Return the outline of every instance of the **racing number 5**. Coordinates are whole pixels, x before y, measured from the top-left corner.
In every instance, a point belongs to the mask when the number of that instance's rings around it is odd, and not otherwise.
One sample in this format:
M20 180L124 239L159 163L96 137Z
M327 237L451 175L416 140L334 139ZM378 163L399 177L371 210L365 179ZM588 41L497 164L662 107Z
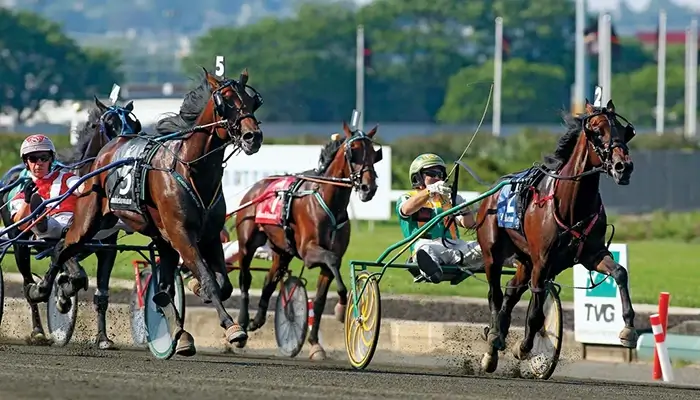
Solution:
M215 63L215 74L220 77L224 76L225 69L224 58L223 56L216 56Z

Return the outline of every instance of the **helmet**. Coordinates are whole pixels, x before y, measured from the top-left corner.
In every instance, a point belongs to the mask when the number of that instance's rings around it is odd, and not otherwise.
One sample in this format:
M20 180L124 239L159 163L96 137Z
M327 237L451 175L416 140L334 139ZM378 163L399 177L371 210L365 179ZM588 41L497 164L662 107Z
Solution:
M446 168L444 160L439 156L435 154L431 153L426 153L420 155L414 159L410 166L409 171L409 178L414 188L422 185L424 180L420 177L420 173L423 169L435 166L440 166L445 174L446 172Z
M42 151L46 151L50 152L55 155L56 151L55 147L51 140L45 135L37 134L39 135L32 135L27 137L23 142L20 149L20 156L23 158L30 153Z

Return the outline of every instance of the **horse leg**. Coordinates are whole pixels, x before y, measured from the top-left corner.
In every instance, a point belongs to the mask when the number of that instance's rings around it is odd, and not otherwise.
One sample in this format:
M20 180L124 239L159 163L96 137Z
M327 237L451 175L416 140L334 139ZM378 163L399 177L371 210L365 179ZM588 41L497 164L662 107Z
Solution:
M234 321L224 308L220 293L220 289L211 270L206 263L196 244L196 239L190 235L186 234L187 230L182 225L182 221L174 218L165 221L169 222L166 226L166 230L173 243L173 247L180 253L185 265L187 265L200 283L200 292L203 291L206 298L210 299L217 312L220 322L220 326L226 330L226 336L229 343L239 342L247 339L247 335L243 329ZM177 265L176 261L172 269Z
M252 220L246 219L241 221L237 229L238 234L240 262L239 267L239 285L241 293L241 304L238 317L238 323L244 332L248 331L250 321L249 312L249 305L250 301L249 292L252 280L252 275L250 270L250 266L255 253L256 248L261 245L267 240L267 236L261 232L256 232ZM236 342L237 348L242 348L247 344L247 339Z
M512 279L508 282L502 307L498 314L499 330L503 338L504 342L508 335L511 322L512 312L515 306L520 300L522 296L528 289L527 283L530 277L529 271L527 270L525 265L520 265Z
M183 316L177 312L177 319L174 301L175 295L175 287L174 283L176 270L179 263L180 257L178 253L168 242L161 238L157 238L156 243L160 260L158 268L159 285L158 292L154 295L153 300L162 310L169 321L171 336L177 340L176 354L184 356L192 356L196 354L194 339L191 334L184 330L184 323Z
M324 266L322 266L320 272L319 277L317 281L316 294L313 304L314 317L313 324L309 333L308 341L311 346L309 350L309 358L312 360L322 360L326 359L326 355L325 351L319 342L318 337L321 321L326 302L327 295L333 276L331 272Z
M221 301L225 301L229 299L233 291L233 286L228 276L222 244L218 236L216 236L208 241L200 240L199 247L201 253L205 261L214 273L215 279L220 289L221 297Z
M97 317L97 330L96 343L99 349L104 350L114 349L114 342L108 336L106 330L106 317L109 301L109 282L116 258L118 252L114 249L106 249L96 251L97 262L97 288L93 297L93 301ZM116 233L103 241L106 244L117 244L118 233Z
M31 270L31 250L27 247L13 244L14 250L14 255L17 267L23 278L23 286L26 290L31 284L35 284L34 277ZM30 305L32 325L32 331L28 339L28 342L33 345L51 345L51 340L47 338L43 329L38 307L37 303L32 303L28 297L25 290L25 297Z
M513 348L513 355L520 360L525 360L528 356L534 344L534 338L538 331L542 328L545 318L543 307L547 296L547 289L545 286L545 280L546 276L544 272L549 270L553 267L548 259L547 264L541 263L541 259L533 260L533 267L530 281L531 285L530 289L532 294L527 313L527 320L524 334L524 338L520 345Z
M286 253L281 254L276 252L273 255L272 265L267 274L264 281L262 292L257 313L250 327L250 331L254 331L265 325L267 312L269 308L269 301L277 286L277 284L283 276L282 272L287 270L289 264L294 257ZM277 295L284 295L283 292Z
M610 255L606 254L601 261L595 265L595 271L612 276L618 286L619 290L622 308L622 315L625 325L619 335L620 340L622 345L627 348L636 348L638 337L634 324L635 313L632 304L628 286L628 274L626 269L618 263L614 261Z
M489 347L481 361L481 365L485 372L491 373L496 370L498 363L498 351L505 350L505 339L499 328L499 312L503 303L503 293L500 285L502 272L502 265L505 259L503 252L497 244L497 235L498 229L495 218L490 221L485 221L480 229L489 229L484 233L484 238L489 237L485 240L480 240L486 277L489 284L488 300L491 315L490 324L488 328L487 341Z
M347 289L343 281L340 271L341 258L336 256L334 264L328 265L328 268L333 275L334 279L336 280L337 292L339 296L338 302L335 307L334 310L335 317L339 322L344 323L347 306Z
M61 293L56 301L59 312L67 312L71 305L70 298L81 288L87 290L88 284L88 277L84 270L74 258L82 249L83 243L93 237L100 229L99 221L101 217L101 198L96 192L92 192L88 195L78 199L76 209L82 211L73 215L73 220L64 238L57 243L49 268L41 282L30 284L25 290L25 294L31 302L35 303L48 301L54 281L62 266L67 270L67 282L61 284Z

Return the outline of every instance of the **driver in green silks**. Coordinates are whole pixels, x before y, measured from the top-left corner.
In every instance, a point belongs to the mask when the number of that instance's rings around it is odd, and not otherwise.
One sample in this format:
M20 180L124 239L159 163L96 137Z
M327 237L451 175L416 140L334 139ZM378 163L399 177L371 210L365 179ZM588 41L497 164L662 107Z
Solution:
M414 159L409 168L409 175L413 190L401 196L397 202L396 209L403 236L407 238L438 214L457 205L465 202L464 198L456 194L456 204L452 204L450 187L443 182L447 176L445 163L442 158L435 154L428 153L420 155ZM476 224L474 214L468 208L459 215L448 216L426 232L411 246L412 256L416 261L424 279L433 283L440 283L443 273L441 265L456 265L476 267L484 266L480 247L476 241L467 242L461 239L456 225L465 228L475 228ZM449 223L450 218L455 218L454 223ZM420 275L416 280L420 280Z

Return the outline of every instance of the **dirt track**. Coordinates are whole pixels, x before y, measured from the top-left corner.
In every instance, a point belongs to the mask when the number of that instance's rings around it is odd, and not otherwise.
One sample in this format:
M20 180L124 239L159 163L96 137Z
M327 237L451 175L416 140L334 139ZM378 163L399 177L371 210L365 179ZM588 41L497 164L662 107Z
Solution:
M35 399L60 398L67 399L106 397L112 399L171 399L215 398L219 397L269 399L277 398L390 399L478 399L579 399L605 398L666 399L696 399L700 397L700 389L614 382L556 379L544 382L500 377L490 378L457 375L453 371L381 366L375 365L365 372L354 371L344 363L329 361L321 365L302 360L293 361L276 358L246 358L230 355L198 355L190 359L174 358L168 361L155 360L147 351L133 351L99 352L80 345L73 345L66 348L54 348L2 345L0 351L0 398Z

